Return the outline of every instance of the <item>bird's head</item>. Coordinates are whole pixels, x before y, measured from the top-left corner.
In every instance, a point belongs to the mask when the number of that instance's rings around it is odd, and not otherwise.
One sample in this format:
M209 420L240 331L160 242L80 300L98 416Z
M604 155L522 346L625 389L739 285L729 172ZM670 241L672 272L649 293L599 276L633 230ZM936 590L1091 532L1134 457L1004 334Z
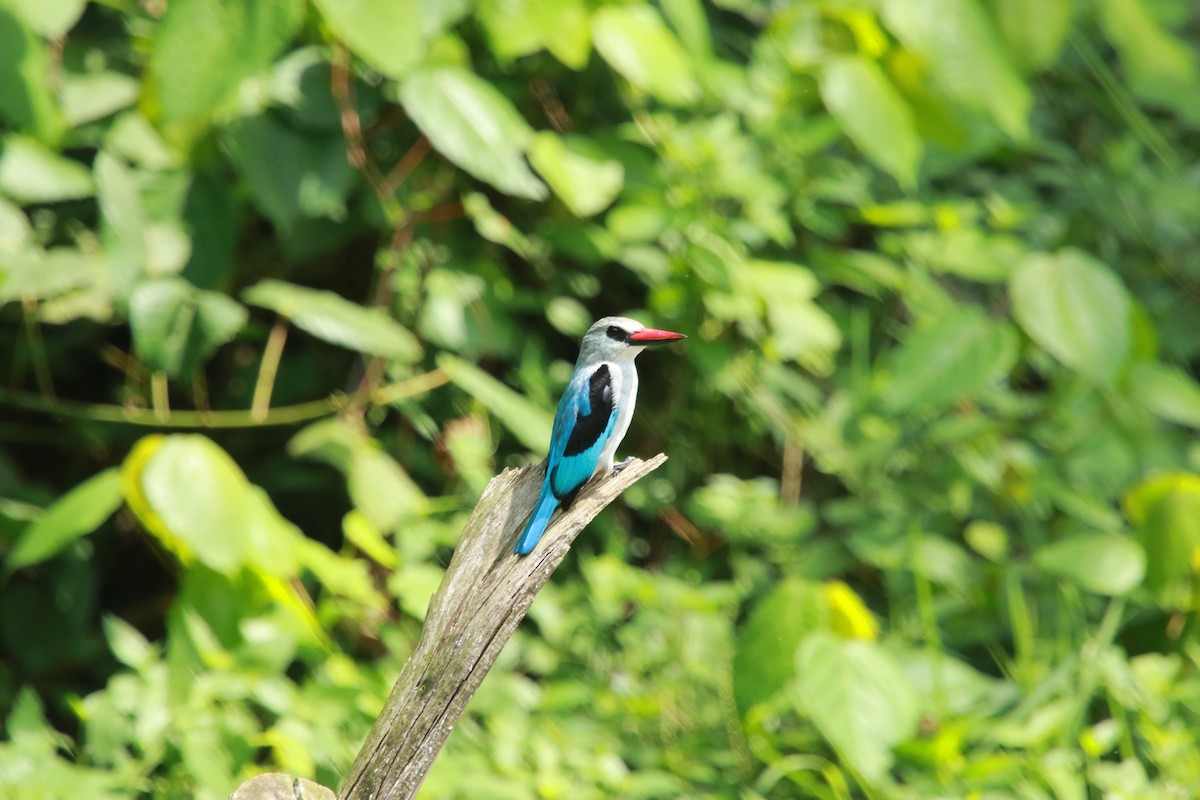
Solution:
M623 358L632 359L646 347L662 344L687 338L684 334L644 327L641 323L629 318L617 316L608 316L600 319L593 324L583 338L580 355L581 362L590 362Z

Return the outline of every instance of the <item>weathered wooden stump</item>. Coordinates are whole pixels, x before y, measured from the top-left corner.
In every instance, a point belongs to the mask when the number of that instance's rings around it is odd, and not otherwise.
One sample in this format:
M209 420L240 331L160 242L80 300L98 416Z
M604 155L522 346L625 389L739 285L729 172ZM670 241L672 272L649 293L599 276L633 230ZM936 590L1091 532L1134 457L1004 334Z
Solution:
M419 643L405 665L388 700L337 793L340 800L405 800L414 796L453 727L540 590L565 557L580 531L624 490L662 464L667 456L660 454L649 460L630 459L620 471L588 484L568 511L555 518L532 554L521 558L512 553L519 527L533 510L544 474L543 466L535 465L504 472L490 481L467 523L443 581L432 598ZM234 795L239 800L274 799L275 795Z

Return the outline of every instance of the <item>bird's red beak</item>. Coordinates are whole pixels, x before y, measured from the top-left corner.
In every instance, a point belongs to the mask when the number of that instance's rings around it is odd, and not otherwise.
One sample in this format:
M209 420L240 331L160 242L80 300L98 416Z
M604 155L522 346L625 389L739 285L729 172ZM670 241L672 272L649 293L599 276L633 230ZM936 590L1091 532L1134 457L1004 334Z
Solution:
M687 338L684 334L663 330L648 328L644 328L634 333L629 336L629 341L642 345L647 345L660 344Z

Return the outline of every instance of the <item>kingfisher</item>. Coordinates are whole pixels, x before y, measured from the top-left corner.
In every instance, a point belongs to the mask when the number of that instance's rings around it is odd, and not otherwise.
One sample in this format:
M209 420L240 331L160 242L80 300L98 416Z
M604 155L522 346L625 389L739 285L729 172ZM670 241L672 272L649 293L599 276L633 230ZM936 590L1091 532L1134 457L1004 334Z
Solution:
M613 472L615 453L626 433L635 407L638 382L635 358L644 348L687 338L684 334L649 328L630 318L611 315L595 321L583 338L574 372L559 403L554 419L545 476L537 504L514 550L520 556L533 551L558 507L567 509L585 483L593 476Z

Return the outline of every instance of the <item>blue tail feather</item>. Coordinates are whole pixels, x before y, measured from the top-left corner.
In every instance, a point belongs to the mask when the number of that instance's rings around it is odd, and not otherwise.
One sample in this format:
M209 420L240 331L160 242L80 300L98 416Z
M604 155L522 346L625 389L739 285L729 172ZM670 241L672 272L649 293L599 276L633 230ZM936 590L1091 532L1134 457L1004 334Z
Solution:
M515 549L515 554L526 555L532 551L542 536L559 503L558 499L553 495L548 486L544 486L537 505L524 531L518 540Z

